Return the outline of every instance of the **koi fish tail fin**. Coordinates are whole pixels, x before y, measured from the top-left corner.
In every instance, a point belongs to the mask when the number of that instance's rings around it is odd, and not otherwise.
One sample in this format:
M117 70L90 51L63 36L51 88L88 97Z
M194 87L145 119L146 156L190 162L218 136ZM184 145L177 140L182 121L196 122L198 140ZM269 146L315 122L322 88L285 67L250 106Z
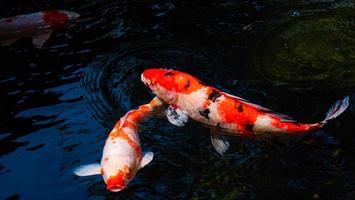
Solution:
M326 115L325 119L324 120L320 122L320 124L324 124L328 122L328 121L333 119L337 117L345 111L349 105L349 96L347 96L342 99L338 100L329 110Z

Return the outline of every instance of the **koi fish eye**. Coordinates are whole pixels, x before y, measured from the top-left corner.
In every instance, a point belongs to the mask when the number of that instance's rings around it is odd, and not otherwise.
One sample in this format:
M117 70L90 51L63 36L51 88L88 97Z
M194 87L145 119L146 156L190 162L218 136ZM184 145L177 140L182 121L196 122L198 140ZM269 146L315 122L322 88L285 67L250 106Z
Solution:
M133 171L134 170L130 167L126 170L128 171L128 175L131 175Z
M173 76L174 74L175 73L168 71L170 72L167 72L163 75L166 76Z

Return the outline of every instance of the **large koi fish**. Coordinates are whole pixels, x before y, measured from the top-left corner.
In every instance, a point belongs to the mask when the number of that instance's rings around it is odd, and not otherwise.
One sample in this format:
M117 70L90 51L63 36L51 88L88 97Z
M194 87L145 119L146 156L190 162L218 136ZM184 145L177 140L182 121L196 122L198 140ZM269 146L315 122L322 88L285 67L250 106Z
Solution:
M153 93L168 105L167 114L168 120L173 124L179 126L183 126L187 121L189 117L196 121L212 127L211 137L212 143L218 153L223 154L229 147L229 143L226 137L219 133L222 131L232 135L241 135L254 137L260 135L272 134L274 135L303 133L319 129L330 120L335 118L346 110L348 106L349 96L336 102L329 110L324 120L320 122L311 124L297 123L295 120L288 116L274 112L268 109L250 102L242 98L228 94L205 84L198 79L189 74L174 70L162 69L148 69L142 73L141 80L151 89Z
M161 113L164 105L156 96L150 103L141 106L137 109L129 111L127 114L118 121L109 135L104 146L101 164L98 163L80 166L74 170L74 173L79 176L87 176L101 174L104 180L107 185L107 189L114 192L120 191L126 188L128 183L133 179L137 171L152 161L153 157L153 152L146 152L142 157L142 151L138 133L138 125L152 115L157 113Z
M4 46L9 45L13 43L22 38L32 38L33 45L37 48L41 48L44 44L50 37L51 33L55 30L57 30L65 26L69 22L74 20L78 18L79 14L70 11L58 10L54 10L52 11L45 11L39 12L23 15L19 15L11 17L5 18L0 19L0 46Z

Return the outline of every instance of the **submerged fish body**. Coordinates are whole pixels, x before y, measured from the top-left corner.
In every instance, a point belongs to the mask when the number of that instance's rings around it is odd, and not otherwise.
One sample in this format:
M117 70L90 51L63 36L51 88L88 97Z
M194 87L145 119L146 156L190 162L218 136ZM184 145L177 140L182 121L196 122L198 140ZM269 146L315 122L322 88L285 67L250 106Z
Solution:
M152 160L154 154L151 152L146 152L142 157L142 151L138 133L138 125L159 110L163 105L161 101L157 98L155 98L149 103L141 106L137 109L129 111L127 114L118 121L110 133L105 144L101 161L101 164L92 164L80 166L74 170L74 173L79 176L86 176L98 174L102 175L108 190L115 192L121 191L126 188L128 183L133 179L137 171L142 168Z
M49 39L52 32L59 29L63 27L69 22L78 18L79 14L70 11L58 10L54 10L52 11L45 11L39 12L23 15L19 15L12 17L4 18L0 19L0 46L4 46L9 45L13 43L22 38L31 38L32 36L32 41L35 47L40 48L44 45L45 42Z
M268 109L250 102L242 98L228 94L210 86L208 86L189 74L174 70L160 69L147 69L141 76L142 81L162 100L166 103L170 105L167 114L169 121L176 125L181 126L186 123L188 116L194 120L215 128L211 130L216 131L216 127L220 132L221 130L231 135L240 135L253 137L259 135L271 134L278 135L286 133L292 134L309 132L309 131L321 128L327 121L336 117L344 111L348 105L348 97L338 101L330 109L325 119L319 123L309 124L298 123L290 117L285 115L274 112ZM220 154L228 149L229 144L226 140L217 134L212 133L212 142ZM220 145L225 146L219 150L218 149Z

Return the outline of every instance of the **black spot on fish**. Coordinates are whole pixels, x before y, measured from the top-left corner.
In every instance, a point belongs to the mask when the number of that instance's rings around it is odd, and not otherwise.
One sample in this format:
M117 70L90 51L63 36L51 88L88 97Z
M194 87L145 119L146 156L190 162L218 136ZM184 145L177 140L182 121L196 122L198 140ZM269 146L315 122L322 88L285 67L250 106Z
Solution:
M239 112L243 112L243 106L240 104L237 108Z
M163 75L165 76L170 76L174 75L172 72L168 72Z
M249 131L252 131L254 125L248 122L247 122L245 126L245 129Z
M184 86L184 88L185 90L189 88L190 86L190 80L187 80L187 82Z
M208 116L210 112L210 111L207 107L207 109L200 111L199 110L200 115L206 118L207 119L209 119L209 116Z
M221 96L220 92L217 91L213 89L211 93L209 94L208 99L212 101L213 102L215 102L217 98L219 98Z
M218 122L216 125L216 127L220 127L220 123Z

